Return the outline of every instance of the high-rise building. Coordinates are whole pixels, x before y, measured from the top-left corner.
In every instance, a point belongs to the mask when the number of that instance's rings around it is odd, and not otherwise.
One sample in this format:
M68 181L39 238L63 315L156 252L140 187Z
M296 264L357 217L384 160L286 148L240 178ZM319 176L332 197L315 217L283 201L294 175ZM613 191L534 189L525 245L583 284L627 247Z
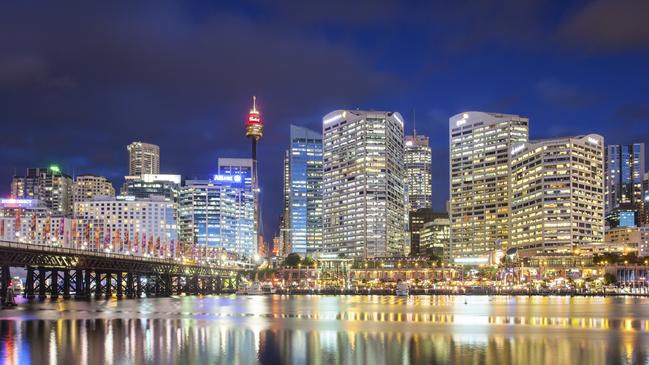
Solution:
M182 188L180 195L180 224L182 241L200 247L204 247L222 249L228 252L237 254L241 257L253 257L257 252L254 242L254 235L252 200L251 191L245 186L245 182L241 175L217 175L211 180L188 180Z
M515 145L511 150L511 246L529 254L554 253L570 253L581 245L593 243L601 243L604 239L604 157L603 138L595 134L581 136L550 139Z
M644 199L643 182L645 171L645 154L644 143L637 143L629 145L606 145L605 156L605 204L607 220L612 227L623 226L636 226L643 222L644 210ZM633 222L624 219L620 219L620 215L625 216L630 214L634 216Z
M77 229L79 238L83 247L91 250L102 251L108 251L156 256L168 256L179 253L176 205L162 197L156 196L145 199L138 199L131 196L103 197L98 195L93 200L75 203L75 216L78 220Z
M106 177L89 174L75 176L73 186L73 203L90 200L96 196L102 196L115 197L115 190L111 182Z
M54 214L65 215L71 214L73 209L72 200L73 195L72 190L72 178L68 175L63 173L58 166L53 165L48 168L28 168L25 176L14 176L12 180L11 189L12 198L25 199L35 199L39 200L48 208L52 210Z
M248 257L254 257L259 251L260 242L263 242L260 237L260 233L257 228L260 224L256 221L261 219L261 214L255 212L255 207L258 203L259 195L255 190L253 178L255 165L254 160L243 158L218 158L218 175L214 177L217 180L224 179L228 181L232 179L240 180L244 189L241 200L242 211L241 216L246 217L250 217L252 224L252 230L253 234L249 238L245 238L246 241L241 244L245 247L244 254ZM247 222L247 218L242 219Z
M286 154L284 171L286 175L284 188L286 214L286 226L288 242L284 242L291 248L291 252L297 253L303 256L311 256L320 251L322 242L322 138L321 134L302 127L291 125L290 131L291 139L290 147Z
M510 211L509 202L509 151L512 145L528 141L528 119L517 115L477 112L464 112L451 117L449 130L450 150L450 199L449 210L451 226L450 256L456 259L461 258L462 262L483 262L497 249L505 249L510 241L509 228Z
M129 153L129 176L137 176L145 174L160 174L160 150L159 146L152 144L137 141L130 144L126 147Z
M405 246L405 171L403 162L404 146L404 125L402 116L396 112L347 110L336 110L323 117L323 230L323 248L328 256L338 256L368 258L390 255L403 255L408 250Z
M450 236L450 220L447 218L436 218L431 221L424 224L420 232L420 255L430 257L435 256L445 261L450 260L449 252Z
M431 171L432 155L428 136L414 134L405 136L405 150L404 157L406 172L406 186L410 211L415 211L421 208L430 208L432 204L432 175Z
M178 202L180 188L182 179L180 175L166 174L144 174L137 176L127 176L121 190L121 195L133 196L137 198L148 198L155 195L164 197L173 202Z
M448 219L448 213L436 213L430 208L419 208L418 210L409 212L408 232L410 233L410 256L425 256L431 253L421 249L421 232L425 224L433 221L437 219ZM446 253L448 253L448 249L446 249Z

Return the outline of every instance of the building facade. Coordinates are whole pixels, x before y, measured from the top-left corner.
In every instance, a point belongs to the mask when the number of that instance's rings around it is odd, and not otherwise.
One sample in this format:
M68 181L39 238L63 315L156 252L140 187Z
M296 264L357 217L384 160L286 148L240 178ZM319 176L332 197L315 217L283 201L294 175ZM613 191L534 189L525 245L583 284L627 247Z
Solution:
M222 249L231 253L235 253L241 257L253 257L257 252L254 236L252 197L251 191L245 187L245 182L241 175L217 175L211 180L188 180L181 189L180 196L180 222L182 242L201 248Z
M409 212L408 232L410 233L410 256L420 256L427 255L426 251L420 250L420 238L421 232L425 224L439 218L444 218L448 219L448 213L436 213L430 208L421 208L417 210Z
M645 147L643 142L627 145L606 145L605 156L605 206L608 224L612 227L624 227L637 226L647 221L644 212L644 190L643 183L645 172ZM626 218L633 214L633 223Z
M512 214L511 231L511 246L528 253L569 253L581 245L603 242L604 238L604 158L603 137L595 134L581 136L551 139L516 145L511 149L511 210Z
M19 242L57 247L73 247L73 239L72 228L74 225L72 218L55 214L40 201L33 199L20 199L11 198L0 200L0 240L6 241Z
M286 154L284 170L285 174L284 184L284 190L286 217L285 227L287 240L284 244L290 246L290 252L298 253L302 256L311 256L320 252L322 243L322 219L323 215L322 204L322 165L323 161L322 146L322 134L302 127L291 125L290 133L291 139L290 147Z
M77 221L77 230L81 246L87 249L97 251L108 251L161 257L179 254L178 229L176 218L176 208L175 204L157 196L146 199L140 199L130 196L118 196L114 198L97 196L93 200L75 203L75 217Z
M323 117L323 212L323 247L326 255L365 258L390 255L402 255L406 252L405 241L405 174L403 162L404 146L404 126L402 116L396 112L345 110L336 110Z
M624 204L641 205L643 200L643 182L645 171L645 152L644 143L637 143L629 145L610 145L606 146L605 159L606 163L605 168L606 175L605 179L606 187L606 211L608 212Z
M509 202L509 152L512 145L528 141L528 118L516 115L476 112L464 112L450 118L449 136L450 144L450 194L449 211L451 226L450 256L468 263L470 260L483 261L497 249L506 248L510 241L509 228L510 213Z
M226 176L231 176L238 179L240 178L243 184L245 190L244 195L244 200L245 206L250 208L253 221L253 229L254 235L252 244L255 248L246 250L245 253L251 257L258 253L263 248L259 247L264 244L261 227L263 227L263 223L260 204L260 198L261 194L259 186L253 182L253 176L257 163L255 160L247 158L218 158L218 176L225 176L226 180L231 179Z
M129 176L136 176L146 174L160 174L160 150L159 146L152 144L137 141L128 145L127 148L129 155Z
M431 221L424 224L420 232L420 256L432 257L433 255L445 261L449 261L450 257L449 253L450 249L450 220L447 218L436 218Z
M121 195L133 196L137 198L148 198L155 195L158 196L162 196L173 202L178 202L181 183L182 181L180 175L167 174L142 174L144 175L132 176L127 176L121 190Z
M71 215L73 207L73 184L72 179L69 175L62 173L58 166L53 165L48 168L28 168L25 176L14 176L12 180L11 189L11 194L13 198L22 199L36 199L40 201L55 214L62 215Z
M73 201L74 203L93 199L96 196L102 196L115 197L115 190L111 182L106 177L89 174L75 176L73 186Z
M421 208L430 208L432 205L432 174L431 170L432 154L428 136L413 134L405 137L405 148L404 157L406 177L406 186L408 197L409 211L415 211Z

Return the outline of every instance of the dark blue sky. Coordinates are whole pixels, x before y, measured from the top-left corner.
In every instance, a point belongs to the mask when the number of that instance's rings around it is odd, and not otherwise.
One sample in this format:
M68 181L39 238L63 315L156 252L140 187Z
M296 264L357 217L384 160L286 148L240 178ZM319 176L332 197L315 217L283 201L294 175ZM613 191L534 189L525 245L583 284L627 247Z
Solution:
M243 124L253 94L257 95L267 132L260 145L260 176L263 192L265 233L274 233L282 206L281 181L282 151L287 147L290 122L320 130L322 115L336 108L363 108L401 111L410 133L412 109L416 110L418 132L430 135L433 149L434 206L441 211L448 194L448 117L466 109L521 114L530 117L532 139L595 132L605 136L607 143L649 142L649 2L641 0L588 1L454 1L446 3L389 1L265 1L236 1L228 5L205 2L46 2L22 1L0 3L0 130L3 136L0 159L1 192L6 196L14 169L23 174L25 168L58 162L66 172L104 174L119 187L127 170L126 144L136 139L161 145L161 172L203 178L215 172L217 157L246 157L250 151Z

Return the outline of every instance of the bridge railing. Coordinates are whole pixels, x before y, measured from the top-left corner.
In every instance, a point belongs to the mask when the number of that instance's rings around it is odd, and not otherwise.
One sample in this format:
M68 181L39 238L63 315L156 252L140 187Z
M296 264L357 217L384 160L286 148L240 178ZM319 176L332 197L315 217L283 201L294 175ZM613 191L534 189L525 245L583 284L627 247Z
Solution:
M188 259L184 257L171 257L165 258L126 254L114 252L104 252L84 249L61 247L14 241L0 240L0 248L17 249L23 250L40 251L44 253L66 255L72 256L77 255L91 256L108 259L129 260L149 263L181 265L179 264L213 268L236 269L246 268L248 264L244 262L233 261L229 261L219 264L207 261L199 261L192 259Z

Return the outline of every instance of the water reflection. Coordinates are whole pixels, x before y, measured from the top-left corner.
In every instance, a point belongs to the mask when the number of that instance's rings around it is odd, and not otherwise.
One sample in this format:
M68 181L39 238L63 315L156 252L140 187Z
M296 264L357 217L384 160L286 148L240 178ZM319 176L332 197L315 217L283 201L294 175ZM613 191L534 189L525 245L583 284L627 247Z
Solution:
M4 364L205 364L324 364L369 363L374 365L431 363L500 364L541 363L564 364L649 363L649 319L646 300L617 298L507 298L469 297L465 305L463 297L426 297L405 299L390 297L276 297L221 297L150 299L137 301L65 302L24 305L20 309L0 312L0 358Z

